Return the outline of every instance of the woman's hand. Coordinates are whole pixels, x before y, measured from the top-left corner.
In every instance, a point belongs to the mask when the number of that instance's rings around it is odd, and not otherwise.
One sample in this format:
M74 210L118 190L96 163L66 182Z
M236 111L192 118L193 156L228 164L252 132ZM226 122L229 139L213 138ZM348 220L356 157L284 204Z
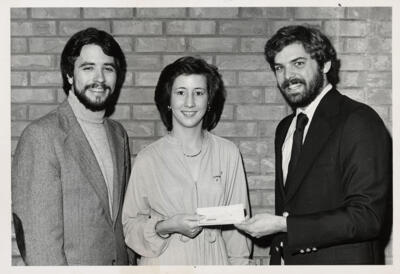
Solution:
M198 225L198 221L202 218L200 215L182 214L177 214L168 219L165 220L158 223L155 228L157 233L160 235L164 235L168 234L177 233L181 234L193 239L201 232L203 228Z

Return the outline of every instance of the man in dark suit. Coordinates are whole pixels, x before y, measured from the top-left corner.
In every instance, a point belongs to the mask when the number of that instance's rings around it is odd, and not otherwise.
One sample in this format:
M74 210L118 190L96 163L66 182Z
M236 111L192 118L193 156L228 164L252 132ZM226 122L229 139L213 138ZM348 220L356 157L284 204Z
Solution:
M128 265L128 256L122 230L121 215L124 194L130 171L130 157L127 133L119 123L106 117L112 112L125 78L126 68L125 57L119 45L110 34L90 27L73 35L66 44L61 56L61 66L63 81L63 88L68 98L52 112L31 123L24 131L17 146L12 165L12 207L17 241L22 257L27 265Z
M259 214L236 226L254 237L260 237L273 234L271 248L271 264L362 264L383 264L383 252L379 241L384 228L386 211L390 211L390 192L392 176L391 157L392 149L390 135L376 112L366 105L355 101L339 93L335 87L339 80L338 73L340 64L335 51L328 38L318 30L302 26L289 26L280 29L267 43L265 47L266 58L276 76L278 87L286 100L294 112L280 122L276 130L275 147L276 160L275 215L267 214Z

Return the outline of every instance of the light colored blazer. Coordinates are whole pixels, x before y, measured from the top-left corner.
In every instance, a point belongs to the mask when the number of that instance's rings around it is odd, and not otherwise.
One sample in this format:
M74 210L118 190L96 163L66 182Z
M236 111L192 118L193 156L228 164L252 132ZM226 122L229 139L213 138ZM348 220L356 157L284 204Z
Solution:
M103 176L94 154L67 100L66 99L57 109L32 123L22 133L12 162L12 207L16 228L16 234L22 256L26 264L31 265L97 265L128 264L128 258L123 236L121 220L121 211L125 189L130 173L130 157L127 133L120 124L110 119L105 119L105 126L111 150L114 169L112 216L110 212L107 190Z

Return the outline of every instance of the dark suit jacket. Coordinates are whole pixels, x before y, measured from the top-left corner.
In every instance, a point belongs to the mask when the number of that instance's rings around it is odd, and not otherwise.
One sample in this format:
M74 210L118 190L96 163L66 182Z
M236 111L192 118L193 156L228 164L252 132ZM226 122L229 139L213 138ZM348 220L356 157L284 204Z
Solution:
M276 214L281 215L285 212L289 213L287 220L287 233L277 234L273 239L271 247L271 264L280 263L280 256L282 252L286 264L368 264L383 263L382 251L378 240L382 231L387 204L392 172L391 165L391 138L379 116L368 106L352 100L333 89L324 96L316 110L310 125L296 169L287 177L285 194L282 175L282 146L294 114L290 115L281 121L276 130L275 148L276 154Z
M121 212L126 185L130 175L130 157L127 134L120 124L109 119L105 119L105 126L113 158L114 171L112 217L111 216L106 185L100 168L93 152L70 106L66 99L57 109L29 125L24 131L17 146L12 165L12 210L15 215L17 238L23 259L27 265L97 265L128 264L128 258L122 230Z

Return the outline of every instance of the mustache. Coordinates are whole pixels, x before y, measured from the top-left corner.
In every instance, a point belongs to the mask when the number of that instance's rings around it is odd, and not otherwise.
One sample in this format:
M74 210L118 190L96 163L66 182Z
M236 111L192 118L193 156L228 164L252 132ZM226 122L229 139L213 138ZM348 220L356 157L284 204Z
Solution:
M96 89L100 88L104 90L110 90L111 88L107 85L103 83L95 83L87 85L84 88L84 90L92 89Z
M300 78L296 78L298 77L294 78L291 78L287 80L286 80L282 83L281 87L284 89L288 88L290 85L299 84L307 85L306 84L306 83L304 79Z

